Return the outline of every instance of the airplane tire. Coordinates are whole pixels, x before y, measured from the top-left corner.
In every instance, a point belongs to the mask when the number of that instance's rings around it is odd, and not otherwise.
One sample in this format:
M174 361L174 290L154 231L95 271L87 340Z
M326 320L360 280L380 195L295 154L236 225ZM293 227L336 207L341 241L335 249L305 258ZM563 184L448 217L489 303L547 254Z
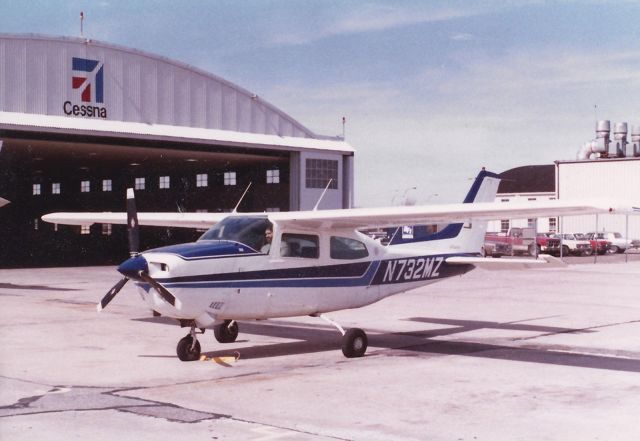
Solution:
M197 340L192 350L193 339L189 334L179 341L176 350L178 357L181 361L194 361L199 359L201 351L200 343Z
M346 331L345 335L343 336L342 351L345 357L350 358L355 358L364 356L368 345L368 340L366 334L362 329L357 328L353 328Z
M233 324L231 320L227 320L221 324L214 327L214 335L217 341L221 343L230 343L235 342L238 336L239 332L239 328L237 322L233 321Z

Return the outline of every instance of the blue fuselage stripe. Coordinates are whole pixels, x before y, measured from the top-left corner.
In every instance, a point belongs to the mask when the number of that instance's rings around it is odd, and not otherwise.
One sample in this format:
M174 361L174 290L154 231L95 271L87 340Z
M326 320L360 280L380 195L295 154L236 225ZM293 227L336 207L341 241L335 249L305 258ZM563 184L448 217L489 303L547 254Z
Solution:
M299 274L292 275L292 269L262 271L259 278L253 277L248 273L246 278L240 273L201 275L176 279L155 279L168 289L183 288L292 288L354 287L416 282L422 280L443 278L465 273L471 269L472 265L448 265L445 261L446 256L423 256L392 259L369 262L365 272L352 276L336 276L336 267L351 265L351 264L316 267L298 268Z

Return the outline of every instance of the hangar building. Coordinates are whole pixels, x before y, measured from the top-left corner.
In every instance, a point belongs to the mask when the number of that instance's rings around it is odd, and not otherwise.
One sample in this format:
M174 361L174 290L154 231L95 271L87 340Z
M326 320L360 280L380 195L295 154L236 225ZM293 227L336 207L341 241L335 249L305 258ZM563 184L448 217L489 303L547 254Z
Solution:
M119 262L126 254L126 232L123 226L99 225L85 228L46 224L39 219L44 214L57 211L124 211L125 188L136 188L139 211L231 211L248 185L253 184L238 211L302 210L312 208L327 185L328 190L319 208L345 208L353 204L354 149L340 137L319 136L260 97L220 77L176 61L124 47L78 38L0 34L0 197L11 201L0 209L0 267L106 263ZM144 248L197 238L199 232L148 227L141 231Z

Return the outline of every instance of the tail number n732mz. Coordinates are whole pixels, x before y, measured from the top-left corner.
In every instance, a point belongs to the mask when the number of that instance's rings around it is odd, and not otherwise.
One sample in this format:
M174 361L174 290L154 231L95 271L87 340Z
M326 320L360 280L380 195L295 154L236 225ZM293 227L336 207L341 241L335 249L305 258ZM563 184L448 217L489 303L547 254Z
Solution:
M439 275L439 269L444 259L441 257L425 258L421 257L419 258L410 258L386 261L386 266L383 278L382 283L391 283L406 282L414 280L423 280L431 278L437 278Z

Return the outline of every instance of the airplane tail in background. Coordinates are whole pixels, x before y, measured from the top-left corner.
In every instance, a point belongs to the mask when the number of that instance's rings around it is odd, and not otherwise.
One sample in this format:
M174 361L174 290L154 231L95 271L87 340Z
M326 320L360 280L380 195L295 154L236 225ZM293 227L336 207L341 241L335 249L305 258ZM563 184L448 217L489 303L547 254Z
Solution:
M468 253L480 253L482 248L487 227L487 221L475 221L471 223L459 223L449 224L435 231L434 225L421 225L410 227L404 227L400 230L396 231L389 245L399 245L420 244L420 248L428 244L434 251ZM500 178L497 174L482 169L477 176L465 198L463 203L493 202L496 196Z

